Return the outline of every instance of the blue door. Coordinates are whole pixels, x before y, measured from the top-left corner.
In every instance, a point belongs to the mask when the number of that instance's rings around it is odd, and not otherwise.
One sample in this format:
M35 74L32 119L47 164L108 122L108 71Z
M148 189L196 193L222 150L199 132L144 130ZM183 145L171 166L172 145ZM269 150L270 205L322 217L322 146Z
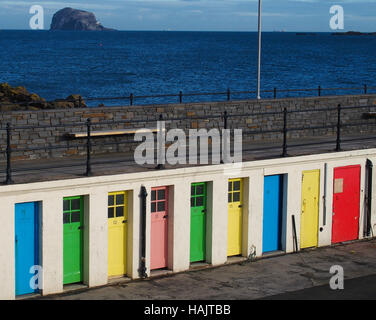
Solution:
M30 268L35 265L39 264L39 239L38 203L36 202L29 203L21 203L15 205L15 267L16 289L16 295L26 294L36 292L30 285L30 281L34 274L30 274Z
M272 176L266 176L264 179L264 198L263 221L263 252L269 252L276 251L281 249L281 236L282 214L282 189L283 191L282 180L283 180L281 175L276 175Z

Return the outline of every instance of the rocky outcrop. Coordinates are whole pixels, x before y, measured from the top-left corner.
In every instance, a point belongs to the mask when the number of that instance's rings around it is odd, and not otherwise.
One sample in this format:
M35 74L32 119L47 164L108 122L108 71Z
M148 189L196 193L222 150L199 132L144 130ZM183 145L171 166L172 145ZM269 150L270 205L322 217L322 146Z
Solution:
M43 98L34 93L30 93L26 88L21 86L17 87L12 87L7 83L0 83L0 111L14 111L31 110L54 109L66 109L73 108L86 107L85 102L80 95L71 95L65 99L59 99L52 101L47 101Z
M346 32L338 32L332 33L332 35L337 36L344 36L348 35L353 36L360 36L369 35L376 36L376 32L366 33L353 31L350 31Z
M94 14L90 12L68 8L64 8L55 13L53 17L50 29L53 30L67 30L90 31L110 31L115 29L105 28L98 22Z

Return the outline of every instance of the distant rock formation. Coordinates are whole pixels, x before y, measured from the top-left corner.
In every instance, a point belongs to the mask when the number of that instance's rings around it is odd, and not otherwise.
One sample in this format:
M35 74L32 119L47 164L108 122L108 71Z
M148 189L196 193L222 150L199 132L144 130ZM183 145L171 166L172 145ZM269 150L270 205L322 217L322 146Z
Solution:
M52 101L47 101L36 94L29 92L26 88L21 86L17 87L12 87L7 83L0 83L0 111L15 111L30 110L53 109L62 109L73 108L86 107L85 102L80 95L71 95L65 99L59 99Z
M113 29L106 28L99 23L93 13L85 11L73 9L69 7L62 9L55 13L52 20L50 30L66 30L89 31L113 31Z
M346 32L338 32L332 33L332 35L337 36L343 36L347 35L354 36L358 36L369 35L376 36L376 32L366 33L353 31L350 31Z

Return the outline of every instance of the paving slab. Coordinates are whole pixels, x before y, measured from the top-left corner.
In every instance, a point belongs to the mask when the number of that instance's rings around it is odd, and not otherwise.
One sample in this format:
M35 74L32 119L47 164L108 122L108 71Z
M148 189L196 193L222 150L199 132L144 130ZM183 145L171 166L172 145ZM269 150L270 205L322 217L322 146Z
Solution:
M300 297L295 292L319 287L327 293L331 276L329 270L334 265L339 265L344 268L345 284L345 290L350 279L360 279L372 276L372 281L362 280L348 287L359 291L376 292L376 238L347 244L307 250L292 254L251 261L246 261L214 268L197 270L176 274L171 274L161 277L128 282L59 295L41 297L37 299L98 300L246 300L268 298ZM317 297L318 292L312 291L313 297ZM309 290L306 295L309 299ZM330 291L327 295L331 295Z

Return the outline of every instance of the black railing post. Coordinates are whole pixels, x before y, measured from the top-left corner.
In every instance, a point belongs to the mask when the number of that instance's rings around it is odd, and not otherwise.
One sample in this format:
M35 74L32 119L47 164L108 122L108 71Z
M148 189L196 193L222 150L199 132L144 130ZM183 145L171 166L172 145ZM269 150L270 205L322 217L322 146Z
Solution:
M164 161L162 160L164 156L165 155L161 154L165 152L165 146L162 140L163 140L163 134L164 134L163 130L164 128L162 124L163 119L163 115L161 113L159 116L159 121L157 127L157 136L158 134L157 141L157 165L155 169L158 170L164 169Z
M130 106L133 106L134 98L134 97L133 93L131 93L129 98L130 100Z
M229 87L227 90L227 101L230 101L231 99L231 92Z
M79 108L83 107L82 106L82 98L83 97L79 96Z
M368 89L367 91L368 87L367 89L367 84L365 84L364 87L364 94L367 94Z
M6 128L7 139L6 140L7 144L6 151L6 158L7 162L6 173L6 179L5 184L11 184L13 183L11 175L12 171L11 173L11 127L10 123L7 123Z
M285 157L288 155L287 152L287 108L284 108L283 117L284 117L283 132L283 151L282 156Z
M338 104L337 109L337 133L336 146L336 150L337 152L341 151L341 104Z
M320 98L321 94L321 86L319 86L318 89L318 95Z
M227 129L228 127L228 115L227 111L224 111L223 119L224 121L224 129Z
M86 176L90 176L92 175L91 162L91 120L89 117L87 120L87 150L86 169Z
M223 126L224 130L228 129L228 115L227 111L224 111L223 116ZM222 156L221 159L220 163L223 164L224 164L224 161ZM222 147L223 149L223 144Z
M273 92L273 96L275 100L277 97L277 88L274 88Z
M179 103L182 104L183 100L183 94L181 90L179 93Z

